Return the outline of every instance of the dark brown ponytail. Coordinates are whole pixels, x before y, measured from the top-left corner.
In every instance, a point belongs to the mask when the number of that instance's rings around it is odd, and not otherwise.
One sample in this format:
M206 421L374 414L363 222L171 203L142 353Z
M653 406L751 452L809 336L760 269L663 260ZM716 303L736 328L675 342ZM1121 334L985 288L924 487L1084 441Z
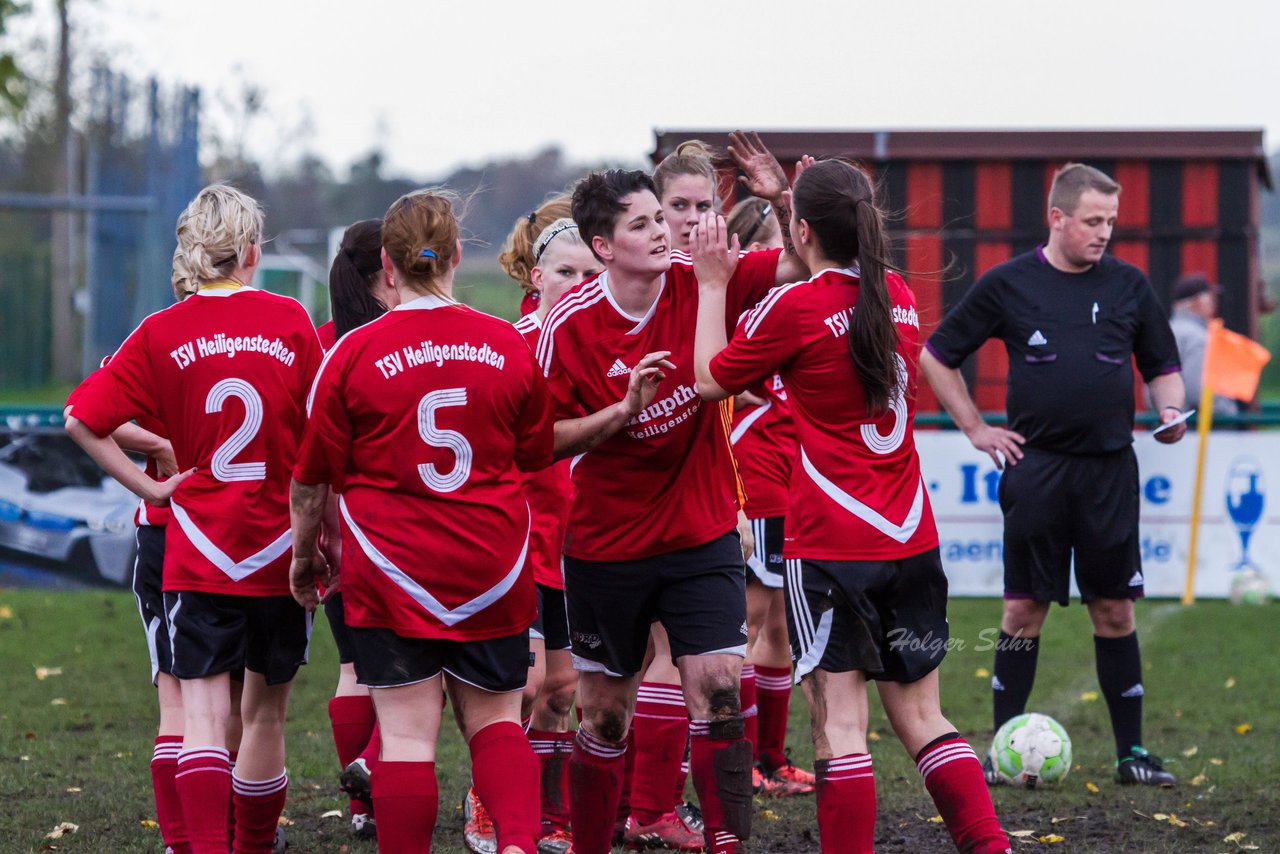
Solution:
M374 296L373 287L382 271L381 256L381 220L371 219L357 222L347 228L329 274L330 305L335 327L335 340L341 338L348 332L382 315L388 309Z
M848 338L849 351L871 414L877 417L887 411L894 396L901 391L898 369L899 340L886 283L887 270L893 269L883 212L876 206L872 183L863 171L847 161L832 159L818 162L803 172L793 191L794 218L808 223L824 256L840 265L851 266L857 262L860 280L856 305L852 308Z

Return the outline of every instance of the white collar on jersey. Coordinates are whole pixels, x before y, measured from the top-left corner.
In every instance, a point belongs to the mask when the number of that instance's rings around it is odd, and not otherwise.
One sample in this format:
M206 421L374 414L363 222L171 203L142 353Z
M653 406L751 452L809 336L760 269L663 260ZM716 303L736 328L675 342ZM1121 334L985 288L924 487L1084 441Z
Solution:
M194 296L213 297L228 297L239 293L250 292L258 290L248 285L243 285L235 288L217 287L201 288L194 292Z
M434 294L425 294L406 303L402 303L392 310L429 310L458 304L456 300L447 299Z
M637 334L645 328L656 312L656 308L660 301L665 289L667 274L663 273L659 289L651 305L642 317L637 317L624 311L616 300L611 290L608 279L607 270L600 274L599 282L607 300L617 313L625 319L637 324L626 334L631 335Z

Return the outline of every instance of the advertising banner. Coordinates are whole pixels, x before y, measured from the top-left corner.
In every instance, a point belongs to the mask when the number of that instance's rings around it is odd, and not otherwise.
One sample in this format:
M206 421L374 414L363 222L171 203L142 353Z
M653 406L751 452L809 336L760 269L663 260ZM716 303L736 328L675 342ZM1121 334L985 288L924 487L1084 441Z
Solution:
M1238 571L1248 568L1259 570L1272 580L1280 579L1280 499L1268 500L1268 484L1280 485L1280 433L1251 433L1214 430L1208 443L1195 590L1197 597L1225 598ZM1002 592L1003 523L998 500L999 472L989 457L975 449L959 431L920 431L915 436L939 530L941 553L954 596L1000 596ZM1162 445L1145 432L1134 437L1140 472L1142 573L1148 597L1180 597L1183 591L1190 538L1190 516L1194 488L1196 443L1193 432L1175 445Z

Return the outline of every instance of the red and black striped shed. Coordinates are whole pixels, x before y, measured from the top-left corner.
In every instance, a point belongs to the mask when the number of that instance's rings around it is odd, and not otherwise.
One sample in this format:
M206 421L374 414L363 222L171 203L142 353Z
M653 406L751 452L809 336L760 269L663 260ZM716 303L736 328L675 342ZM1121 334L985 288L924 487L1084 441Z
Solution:
M1174 282L1183 272L1203 272L1222 284L1222 312L1227 326L1255 338L1259 280L1258 187L1272 188L1261 130L917 131L814 131L762 132L760 137L790 172L801 155L852 157L874 173L894 219L890 227L901 265L918 274L910 278L921 309L922 332L926 335L983 271L1043 242L1047 236L1046 199L1053 172L1068 161L1085 162L1113 176L1122 186L1119 222L1109 251L1145 270L1166 305ZM982 410L1003 410L1007 366L1003 346L991 341L962 368ZM727 143L727 131L690 129L657 132L654 163L687 139L701 139L717 147ZM939 408L930 390L921 387L920 411Z

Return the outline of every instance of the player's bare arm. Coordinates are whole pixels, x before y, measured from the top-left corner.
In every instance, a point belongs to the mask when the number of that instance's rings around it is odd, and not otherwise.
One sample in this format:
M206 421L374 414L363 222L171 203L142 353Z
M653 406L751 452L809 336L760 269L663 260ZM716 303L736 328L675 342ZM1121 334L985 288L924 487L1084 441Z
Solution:
M161 475L167 478L177 474L178 470L173 450L170 441L132 422L127 422L114 430L111 437L119 447L126 451L131 451L143 454L155 460ZM64 419L71 417L72 406L67 406L64 410Z
M1156 377L1148 383L1152 401L1158 412L1161 425L1174 420L1180 416L1185 405L1185 386L1180 373L1170 373ZM1154 435L1157 441L1167 444L1177 443L1185 434L1187 423L1183 422Z
M725 330L727 286L737 263L739 249L736 234L730 246L726 246L726 231L723 216L705 213L694 230L691 249L699 288L697 329L695 339L695 375L700 396L707 401L723 400L731 395L711 377L709 369L712 358L727 346Z
M652 402L661 383L666 377L664 371L675 370L675 365L669 361L670 351L659 351L645 355L631 371L626 395L618 403L584 417L557 421L554 427L554 453L557 460L589 451L615 434Z
M111 436L99 437L86 425L73 416L69 416L66 423L66 432L104 471L144 501L155 506L168 506L171 497L177 489L196 469L191 469L159 482L150 477L131 460Z
M926 348L921 351L919 364L939 400L957 425L965 434L975 448L988 454L1000 470L1006 460L1009 465L1016 465L1023 455L1021 447L1026 438L1017 432L986 423L969 393L962 375L958 369L949 368L943 364Z
M292 561L290 571L290 586L293 597L301 606L313 611L321 601L316 586L317 581L327 585L333 581L331 568L325 559L318 542L318 534L329 492L328 486L324 484L304 484L292 479L290 493L290 516L292 535Z

